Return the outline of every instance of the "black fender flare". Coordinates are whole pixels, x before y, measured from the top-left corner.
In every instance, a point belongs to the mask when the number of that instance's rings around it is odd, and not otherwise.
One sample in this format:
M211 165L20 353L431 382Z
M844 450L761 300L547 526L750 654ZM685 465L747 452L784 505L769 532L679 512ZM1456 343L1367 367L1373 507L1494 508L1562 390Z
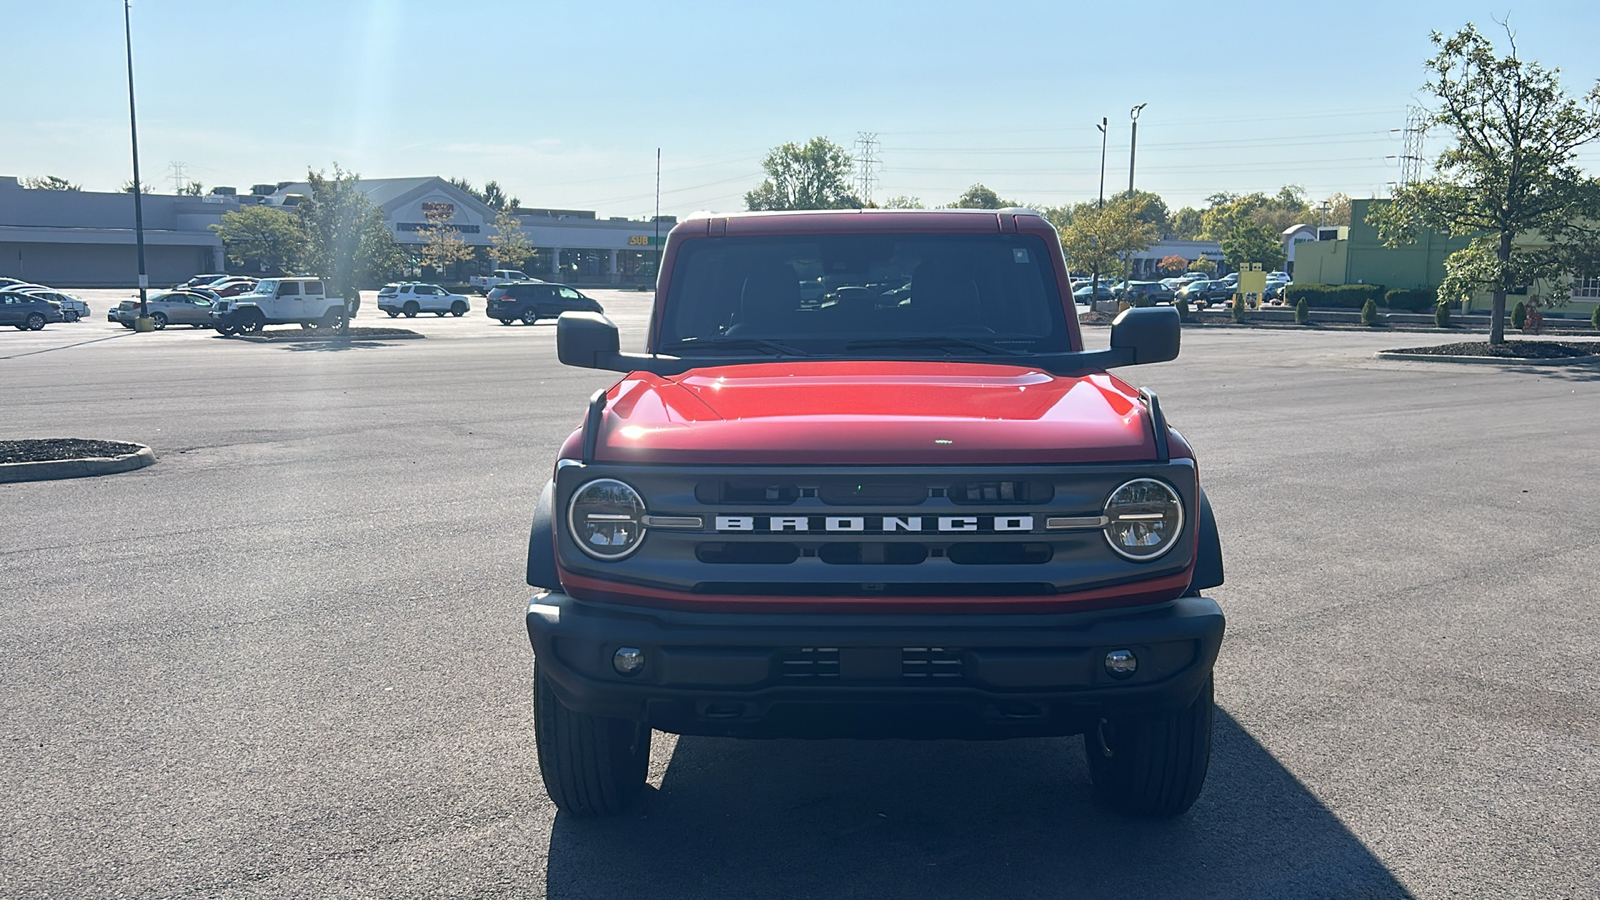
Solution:
M555 488L553 480L545 486L538 499L531 526L528 548L526 579L528 585L554 591L562 590L556 565L555 534L553 519Z
M1208 497L1202 487L1199 492L1198 517L1198 542L1195 565L1187 595L1198 595L1200 591L1224 584L1224 567L1219 533Z

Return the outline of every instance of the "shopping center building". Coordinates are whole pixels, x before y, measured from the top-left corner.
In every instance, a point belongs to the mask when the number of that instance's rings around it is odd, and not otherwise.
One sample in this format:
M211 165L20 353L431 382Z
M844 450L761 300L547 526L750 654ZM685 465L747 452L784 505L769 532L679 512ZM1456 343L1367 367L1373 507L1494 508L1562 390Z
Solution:
M27 189L14 177L0 176L0 274L60 287L132 287L137 281L133 198L131 194ZM676 221L669 216L657 221L598 217L592 210L516 209L524 239L535 249L520 269L534 277L576 284L647 284L653 282L654 248ZM222 245L213 228L226 213L254 203L290 208L312 193L307 183L281 182L256 186L246 195L223 187L201 197L147 194L142 197L147 269L151 285L172 285L199 273L226 271ZM467 275L490 269L496 210L441 177L364 179L356 183L378 209L400 245L416 257L432 224L452 229L476 254L443 273L417 268L414 275L442 281L465 281Z

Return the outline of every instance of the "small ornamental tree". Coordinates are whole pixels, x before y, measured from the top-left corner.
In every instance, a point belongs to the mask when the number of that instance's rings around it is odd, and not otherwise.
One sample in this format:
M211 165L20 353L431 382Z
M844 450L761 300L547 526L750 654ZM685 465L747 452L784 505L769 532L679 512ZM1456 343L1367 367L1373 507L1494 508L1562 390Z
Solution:
M1441 300L1435 307L1434 316L1435 326L1442 328L1451 327L1451 311L1450 304L1446 301Z
M424 241L417 255L423 263L442 271L453 263L473 258L474 251L460 235L460 230L449 224L449 220L454 214L453 205L446 208L429 208L429 204L424 204L427 225L417 231Z
M1296 305L1294 314L1296 323L1302 325L1309 324L1310 312L1309 303L1303 296Z
M1596 330L1600 330L1600 305L1597 305L1591 315L1591 324Z
M1176 254L1163 257L1157 265L1161 272L1170 276L1180 275L1189 268L1190 264L1188 260L1181 256Z
M1231 316L1233 321L1237 323L1245 321L1246 315L1246 307L1243 293L1236 293L1233 297L1231 308Z
M1377 304L1375 300L1369 298L1363 306L1361 310L1360 317L1361 324L1365 326L1374 326L1379 323L1380 316Z
M1208 274L1214 273L1216 269L1216 263L1208 258L1202 257L1189 264L1188 270Z
M499 268L519 269L533 253L534 247L523 233L521 220L508 208L498 213L493 223L493 233L490 237L491 255Z
M1525 302L1518 300L1514 306L1511 317L1512 326L1520 330L1525 329L1527 322L1527 306Z

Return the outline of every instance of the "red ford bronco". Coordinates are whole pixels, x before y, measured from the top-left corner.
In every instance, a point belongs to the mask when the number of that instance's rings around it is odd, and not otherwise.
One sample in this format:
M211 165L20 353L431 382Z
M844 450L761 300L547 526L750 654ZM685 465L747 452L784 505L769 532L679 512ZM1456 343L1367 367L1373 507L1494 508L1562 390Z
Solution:
M1189 443L1167 424L1155 396L1106 373L1113 367L1173 360L1180 347L1179 315L1170 307L1128 309L1112 324L1109 349L1085 350L1055 229L1034 212L1018 209L769 213L693 219L672 229L665 248L645 354L620 353L617 327L598 313L563 313L557 327L561 362L627 374L592 398L583 424L565 443L536 507L528 549L527 583L538 588L525 617L535 656L537 750L544 783L558 808L573 814L611 813L626 806L645 784L651 732L746 737L1009 737L1082 735L1095 795L1112 808L1145 815L1179 815L1196 800L1208 767L1213 714L1212 669L1225 631L1222 610L1200 591L1223 583L1220 543Z

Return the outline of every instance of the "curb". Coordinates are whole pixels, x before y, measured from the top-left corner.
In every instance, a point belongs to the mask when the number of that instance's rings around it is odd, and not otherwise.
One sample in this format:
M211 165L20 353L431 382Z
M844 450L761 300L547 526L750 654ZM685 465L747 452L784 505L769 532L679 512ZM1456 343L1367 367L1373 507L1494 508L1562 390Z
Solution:
M9 463L0 463L0 483L13 483L64 479L95 476L131 471L148 466L156 462L156 456L150 446L135 444L140 448L135 452L112 457L92 457L75 459Z
M1402 353L1391 351L1378 351L1375 355L1378 359L1477 364L1496 364L1538 366L1555 366L1575 364L1589 364L1600 360L1600 355L1546 359L1541 358L1492 357Z
M307 332L302 335L264 335L260 334L242 335L229 335L220 337L256 343L264 343L318 341L328 342L341 340L350 341L377 341L423 339L428 337L424 334L411 332L376 335L320 335L315 332Z

